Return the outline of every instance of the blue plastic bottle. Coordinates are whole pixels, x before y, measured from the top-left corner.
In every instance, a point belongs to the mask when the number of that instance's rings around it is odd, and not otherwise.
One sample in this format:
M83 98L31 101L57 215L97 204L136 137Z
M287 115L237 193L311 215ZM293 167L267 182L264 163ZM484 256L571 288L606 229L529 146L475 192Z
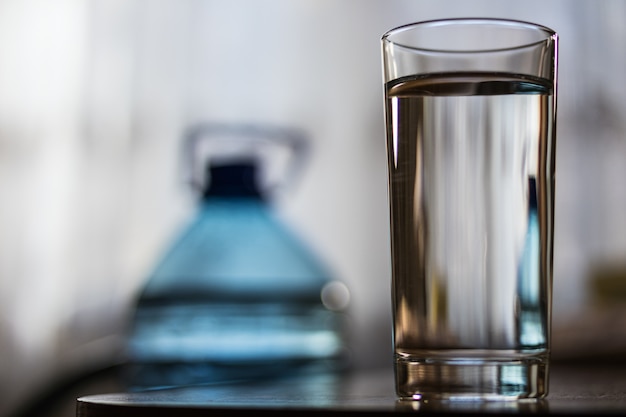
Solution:
M220 382L291 375L298 372L333 371L341 368L345 350L341 312L347 301L346 287L332 279L328 271L294 235L275 217L258 185L257 178L258 161L245 155L208 167L209 184L205 187L197 216L174 243L149 278L138 299L129 343L130 383L136 387L148 387Z

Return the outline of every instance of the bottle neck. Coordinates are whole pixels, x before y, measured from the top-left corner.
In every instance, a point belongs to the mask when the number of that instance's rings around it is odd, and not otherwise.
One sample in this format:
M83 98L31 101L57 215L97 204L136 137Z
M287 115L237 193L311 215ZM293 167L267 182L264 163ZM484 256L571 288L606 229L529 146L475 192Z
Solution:
M263 200L263 196L259 189L256 180L257 169L255 164L251 162L242 162L221 166L208 167L208 175L210 180L208 185L203 192L203 199L205 200L216 197L221 198L247 198Z

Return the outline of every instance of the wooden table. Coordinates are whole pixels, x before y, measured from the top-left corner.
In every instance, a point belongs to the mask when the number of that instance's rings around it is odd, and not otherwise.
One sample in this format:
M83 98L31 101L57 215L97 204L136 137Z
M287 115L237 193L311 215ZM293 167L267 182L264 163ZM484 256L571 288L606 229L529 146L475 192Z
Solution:
M78 398L76 412L79 417L181 416L244 415L259 416L272 415L323 416L346 415L386 415L405 412L415 412L426 415L433 414L554 414L571 415L626 414L626 364L610 362L590 365L575 363L556 363L551 366L550 393L547 399L539 401L473 402L428 402L398 401L393 390L393 377L391 369L356 371L343 376L323 375L250 383L198 386L148 391L91 395Z

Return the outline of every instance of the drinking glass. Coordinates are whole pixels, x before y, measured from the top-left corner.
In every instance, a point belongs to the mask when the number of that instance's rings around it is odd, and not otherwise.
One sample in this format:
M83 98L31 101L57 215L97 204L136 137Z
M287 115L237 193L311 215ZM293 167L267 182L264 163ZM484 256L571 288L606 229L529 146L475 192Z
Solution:
M558 35L551 29L531 23L492 19L449 19L411 24L390 30L382 38L392 262L392 284L396 386L398 396L405 399L496 400L544 397L548 392L554 213L555 125Z

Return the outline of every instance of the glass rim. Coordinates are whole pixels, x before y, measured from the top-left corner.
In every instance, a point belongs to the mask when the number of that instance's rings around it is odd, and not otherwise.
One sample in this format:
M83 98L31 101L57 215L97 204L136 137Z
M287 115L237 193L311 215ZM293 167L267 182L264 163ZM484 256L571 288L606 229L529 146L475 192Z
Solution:
M460 17L462 18L452 18L425 20L406 24L393 28L384 33L381 39L383 43L389 43L395 46L418 52L456 54L499 52L522 49L532 47L544 43L549 39L554 40L558 38L557 32L546 26L526 21L513 19L501 18ZM400 33L406 32L414 29L431 26L432 27L448 25L459 25L461 24L469 25L487 24L531 29L545 35L543 38L537 41L521 43L509 47L487 48L463 49L438 49L422 47L392 40L391 37Z

